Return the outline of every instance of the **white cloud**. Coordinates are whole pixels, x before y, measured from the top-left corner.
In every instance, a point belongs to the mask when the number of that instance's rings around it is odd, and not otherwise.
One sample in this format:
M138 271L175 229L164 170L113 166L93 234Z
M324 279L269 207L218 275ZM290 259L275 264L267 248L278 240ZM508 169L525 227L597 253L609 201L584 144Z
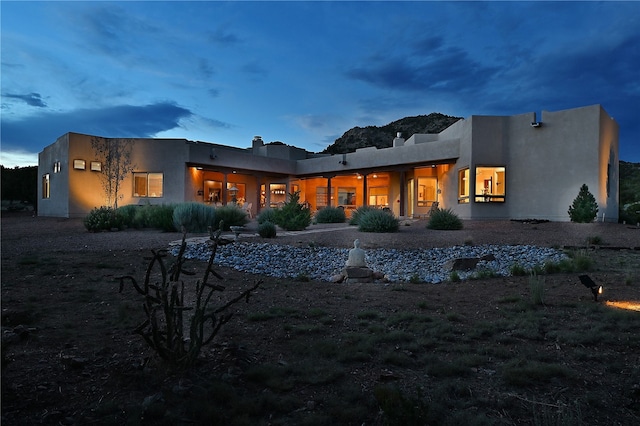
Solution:
M0 151L0 164L8 168L20 167L35 166L38 164L38 153L34 153L21 150L16 150L12 151Z

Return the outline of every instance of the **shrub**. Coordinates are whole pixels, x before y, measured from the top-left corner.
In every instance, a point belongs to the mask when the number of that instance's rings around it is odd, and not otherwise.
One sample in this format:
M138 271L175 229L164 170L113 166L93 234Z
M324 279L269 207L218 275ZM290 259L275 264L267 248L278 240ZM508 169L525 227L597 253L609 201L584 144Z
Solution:
M310 209L299 203L299 192L289 193L289 198L282 208L276 209L274 219L276 224L285 230L294 231L303 230L311 224L311 214Z
M258 226L258 233L261 237L266 238L275 238L277 233L276 228L276 226L272 223L268 221L261 223Z
M276 211L275 209L267 208L269 209L262 210L258 216L257 215L256 221L260 224L267 222L275 223Z
M179 252L172 265L165 266L166 251L154 251L143 282L139 285L137 280L129 275L118 277L120 282L119 293L124 290L125 283L131 283L134 288L144 299L143 307L146 318L135 330L156 354L172 368L183 370L195 363L203 346L209 344L217 334L222 326L231 319L232 314L224 312L231 306L240 301L249 301L249 296L261 285L262 281L255 281L254 285L216 309L209 304L215 292L223 291L225 287L208 282L211 277L223 278L212 267L218 246L227 243L220 238L221 230L211 234L211 252L207 267L203 273L203 277L186 289L193 297L185 297L185 283L181 278L181 273L186 273L183 267L185 260L184 254L186 250L186 232L184 232ZM157 271L161 278L160 282L152 282L152 271Z
M318 223L343 223L346 221L346 217L344 209L337 207L327 207L320 210L316 213L315 220Z
M430 229L441 230L459 230L463 228L463 224L460 218L450 209L435 209L431 215L428 223L426 227Z
M360 217L361 219L362 215L368 212L373 210L377 210L376 208L368 206L362 206L358 208L352 213L349 223L351 225L359 225Z
M515 263L511 265L510 270L510 274L513 276L522 276L527 275L528 271L521 265L517 263Z
M84 218L84 225L87 230L91 232L98 232L115 228L121 229L123 226L123 220L121 215L117 211L110 207L93 208L90 213Z
M247 217L246 212L235 205L225 205L227 206L218 207L215 212L216 218L216 222L224 221L224 230L229 230L231 226L241 226L245 225L248 221ZM216 229L218 225L217 224L213 229Z
M176 205L170 204L161 204L163 205L148 206L144 207L149 210L147 215L149 226L153 228L162 230L166 232L172 232L176 231L173 220L173 212Z
M152 205L148 204L137 208L133 220L132 226L139 228L155 228L170 232L176 230L173 223L173 210L175 206L171 204L167 205Z
M544 292L545 278L532 273L529 278L529 282L531 294L531 301L533 305L544 305Z
M572 222L585 223L590 223L596 218L598 210L598 205L594 196L590 192L587 185L583 184L580 189L578 195L574 200L572 204L569 208L568 213Z
M625 222L632 225L637 225L640 221L640 202L636 202L626 205L620 210L619 219L620 222Z
M399 228L399 220L391 213L383 210L373 209L373 210L363 213L358 220L358 229L362 232L371 232L382 233L397 232Z
M127 206L118 207L116 211L121 217L123 222L123 225L129 227L133 227L135 222L134 222L137 212L139 208L137 205L125 205Z
M179 230L185 229L187 232L198 233L207 232L208 227L216 228L216 209L210 206L204 204L193 202L177 204L173 212L173 223L175 228Z

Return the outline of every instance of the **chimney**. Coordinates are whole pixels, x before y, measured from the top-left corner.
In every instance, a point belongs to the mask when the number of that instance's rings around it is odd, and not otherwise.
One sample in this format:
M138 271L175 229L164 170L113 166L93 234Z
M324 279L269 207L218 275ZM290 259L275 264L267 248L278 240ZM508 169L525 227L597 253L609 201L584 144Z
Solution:
M252 141L252 147L254 150L263 146L264 146L264 143L261 136L254 136L253 140Z
M396 138L394 138L393 143L393 147L405 146L404 145L405 140L406 139L402 138L402 134L401 132L397 132Z

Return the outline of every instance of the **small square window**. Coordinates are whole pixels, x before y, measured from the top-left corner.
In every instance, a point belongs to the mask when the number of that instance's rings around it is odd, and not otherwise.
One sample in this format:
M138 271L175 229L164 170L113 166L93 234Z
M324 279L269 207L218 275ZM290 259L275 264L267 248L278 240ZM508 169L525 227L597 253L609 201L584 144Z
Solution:
M101 163L96 161L92 161L90 164L90 170L92 171L96 171L100 172L101 170Z
M76 159L75 161L74 159L73 165L74 169L79 170L85 170L86 168L86 162L87 161L83 160Z
M59 173L61 170L61 165L60 161L55 161L53 167L53 172L55 173Z

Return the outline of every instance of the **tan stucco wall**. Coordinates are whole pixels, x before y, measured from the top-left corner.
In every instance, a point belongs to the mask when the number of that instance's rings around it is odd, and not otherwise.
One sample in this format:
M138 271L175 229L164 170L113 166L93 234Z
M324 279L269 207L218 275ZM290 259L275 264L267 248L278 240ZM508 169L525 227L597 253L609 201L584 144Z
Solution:
M352 179L358 174L367 175L367 190L377 184L370 178L375 172L389 175L389 205L395 214L421 214L427 209L408 204L407 180L425 173L421 168L434 165L440 191L438 198L441 207L451 209L463 219L522 219L529 218L569 221L568 209L582 184L587 184L600 205L599 219L618 220L618 126L598 104L564 111L522 114L513 116L473 116L457 122L438 135L413 135L401 146L383 149L365 148L345 155L321 156L306 155L306 159L299 159L305 151L297 148L277 145L243 149L181 139L135 139L132 159L137 172L163 172L163 198L134 197L132 174L122 182L119 204L158 204L188 201L204 202L203 181L207 173L218 173L224 182L244 183L246 202L253 202L255 214L259 203L261 184L282 183L291 191L291 182L297 181L302 193L301 199L315 205L317 185L326 186L326 178L332 177L334 191L342 179ZM41 151L39 159L39 180L44 173L50 173L52 198L41 200L42 185L39 181L39 214L45 216L83 216L92 208L105 204L98 173L90 171L90 162L95 159L90 143L91 136L69 133ZM479 166L505 166L505 203L475 203L475 168ZM470 204L458 204L458 172L467 167L470 172ZM72 170L73 159L86 160L86 171ZM364 187L356 183L358 206L365 203ZM61 161L61 173L53 173L53 161ZM533 121L542 121L541 127L531 127ZM405 195L403 204L399 204L401 189ZM271 151L277 158L263 156Z
M38 214L43 216L64 217L68 217L69 209L69 176L68 133L58 138L55 143L48 146L39 154L37 191L38 201ZM48 173L50 177L51 198L43 199L43 189L42 182L43 176ZM59 173L53 173L53 166L56 161L61 162L61 169Z

